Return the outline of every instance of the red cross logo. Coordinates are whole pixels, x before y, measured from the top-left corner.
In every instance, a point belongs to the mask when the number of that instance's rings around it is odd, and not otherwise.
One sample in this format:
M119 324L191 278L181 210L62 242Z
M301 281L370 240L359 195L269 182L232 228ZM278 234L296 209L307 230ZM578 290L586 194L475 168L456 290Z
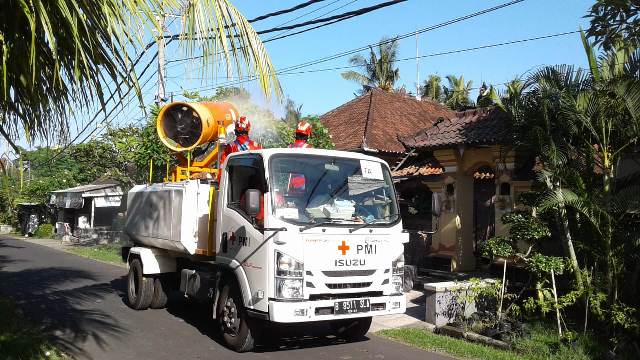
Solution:
M338 250L342 251L342 254L343 256L346 255L347 250L351 249L349 248L351 247L345 244L347 243L343 240L341 245L339 247L338 245Z

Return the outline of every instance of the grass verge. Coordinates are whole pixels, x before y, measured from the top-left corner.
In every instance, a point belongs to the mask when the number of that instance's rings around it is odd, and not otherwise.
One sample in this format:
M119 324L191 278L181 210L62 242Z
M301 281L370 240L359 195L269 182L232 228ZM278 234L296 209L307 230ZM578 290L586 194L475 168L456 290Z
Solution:
M114 264L122 265L123 263L121 257L121 245L117 244L108 244L104 245L84 246L67 247L65 250L78 255L96 260Z
M586 337L579 337L574 343L566 343L559 340L553 330L536 323L531 328L527 335L515 340L513 344L513 351L504 350L432 333L422 329L403 328L399 329L383 330L377 334L421 349L443 353L462 359L526 360L584 360L600 358L600 350L595 342Z
M32 359L43 359L60 360L69 359L53 346L46 336L35 326L26 320L21 314L13 302L4 298L0 297L0 359L19 359L23 360Z

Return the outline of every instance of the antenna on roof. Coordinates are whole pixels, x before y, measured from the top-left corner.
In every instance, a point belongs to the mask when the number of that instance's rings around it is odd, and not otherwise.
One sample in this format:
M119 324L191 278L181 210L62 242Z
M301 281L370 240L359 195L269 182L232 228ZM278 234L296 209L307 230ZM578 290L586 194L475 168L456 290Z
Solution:
M419 100L421 99L420 92L420 74L419 67L420 63L419 56L419 33L416 32L416 99Z

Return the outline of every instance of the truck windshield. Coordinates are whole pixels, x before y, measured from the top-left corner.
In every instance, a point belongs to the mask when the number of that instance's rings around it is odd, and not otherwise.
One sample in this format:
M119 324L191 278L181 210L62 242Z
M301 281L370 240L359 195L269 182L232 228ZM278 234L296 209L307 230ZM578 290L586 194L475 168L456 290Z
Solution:
M274 215L284 221L302 224L358 224L385 224L394 223L399 219L395 192L388 168L379 162L366 160L325 156L300 155L275 155L270 162L270 177Z

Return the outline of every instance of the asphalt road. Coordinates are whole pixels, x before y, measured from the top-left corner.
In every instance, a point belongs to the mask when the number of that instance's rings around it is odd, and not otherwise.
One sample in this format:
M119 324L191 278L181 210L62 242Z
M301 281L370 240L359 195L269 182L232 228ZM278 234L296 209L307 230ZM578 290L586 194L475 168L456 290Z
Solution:
M219 341L206 308L179 298L173 299L167 309L139 311L131 310L124 302L126 269L94 261L33 243L0 236L0 293L15 300L27 316L43 326L45 330L53 334L54 340L62 350L78 359L269 359L285 360L290 359L401 359L440 360L448 357L419 350L372 335L365 341L346 343L325 335L325 326L274 328L271 332L267 343L251 353L239 354L226 349Z

